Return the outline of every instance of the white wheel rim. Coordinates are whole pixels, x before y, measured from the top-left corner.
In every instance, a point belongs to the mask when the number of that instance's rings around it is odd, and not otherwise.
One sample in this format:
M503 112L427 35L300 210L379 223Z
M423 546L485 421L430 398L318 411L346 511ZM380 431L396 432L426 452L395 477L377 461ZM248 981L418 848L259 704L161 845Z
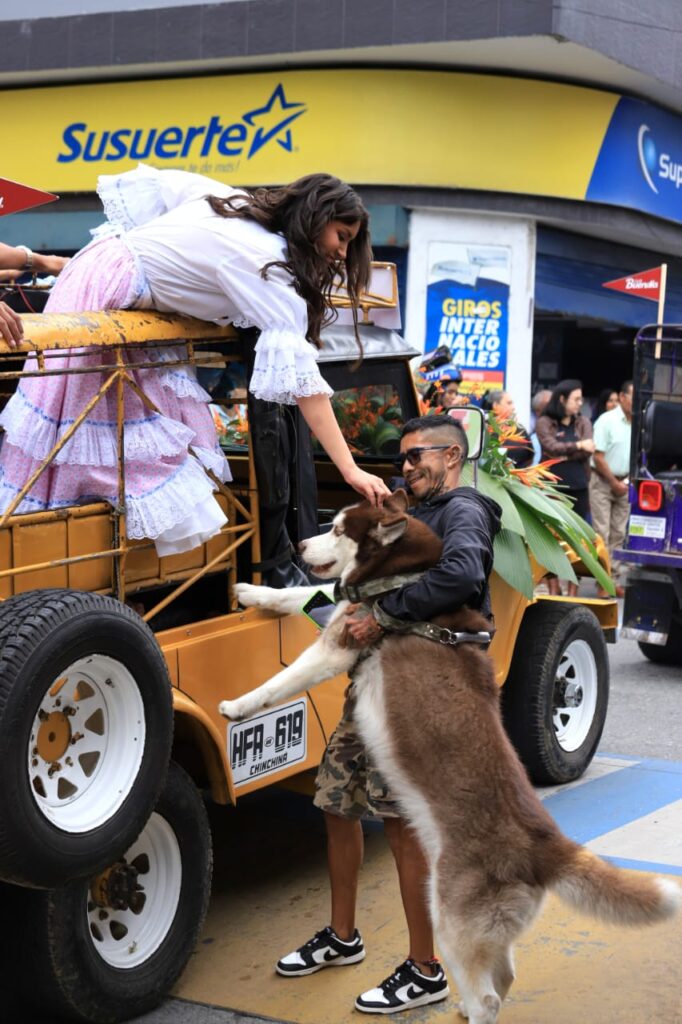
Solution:
M89 930L95 951L111 968L132 969L145 963L160 947L171 929L180 899L182 880L182 859L176 835L166 820L159 813L153 813L141 835L119 863L93 881L87 904ZM123 872L127 872L122 898L118 902L107 895Z
M138 775L145 745L146 729L143 701L136 681L127 668L115 659L102 655L93 655L76 661L56 677L46 691L32 724L27 759L28 774L34 799L39 810L51 823L64 832L78 834L93 830L112 818L127 798Z
M562 654L556 673L553 697L553 724L559 746L568 753L576 751L585 742L593 722L596 709L598 692L598 675L597 664L593 651L585 640L575 640L568 645Z

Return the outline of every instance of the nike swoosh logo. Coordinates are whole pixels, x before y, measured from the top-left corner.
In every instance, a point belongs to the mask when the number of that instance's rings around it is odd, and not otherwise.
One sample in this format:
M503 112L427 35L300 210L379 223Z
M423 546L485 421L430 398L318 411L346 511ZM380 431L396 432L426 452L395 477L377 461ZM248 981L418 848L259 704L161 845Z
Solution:
M335 952L330 948L326 948L324 955L324 961L329 962L338 958L340 954Z

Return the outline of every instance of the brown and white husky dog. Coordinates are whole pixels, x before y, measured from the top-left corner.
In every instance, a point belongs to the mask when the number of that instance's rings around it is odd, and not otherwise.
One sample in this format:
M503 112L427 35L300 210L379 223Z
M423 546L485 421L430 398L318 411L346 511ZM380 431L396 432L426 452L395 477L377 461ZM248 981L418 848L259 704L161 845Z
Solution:
M430 867L430 909L440 951L452 973L461 997L460 1012L474 1024L494 1024L514 977L512 945L537 914L548 890L574 907L608 922L635 925L655 923L672 915L680 904L680 890L672 881L619 870L565 837L539 801L503 728L492 659L472 642L450 647L418 636L388 633L372 648L347 646L343 612L348 602L342 602L326 630L297 660L259 688L218 708L228 719L241 720L340 673L353 670L356 694L356 719L365 744L421 840ZM318 577L356 584L375 578L423 569L438 562L442 543L428 527L408 515L406 494L397 491L379 510L364 503L339 512L330 532L303 542L300 553ZM271 589L242 584L236 589L241 603L294 614L317 588ZM434 620L454 630L486 630L489 624L477 612L462 609Z

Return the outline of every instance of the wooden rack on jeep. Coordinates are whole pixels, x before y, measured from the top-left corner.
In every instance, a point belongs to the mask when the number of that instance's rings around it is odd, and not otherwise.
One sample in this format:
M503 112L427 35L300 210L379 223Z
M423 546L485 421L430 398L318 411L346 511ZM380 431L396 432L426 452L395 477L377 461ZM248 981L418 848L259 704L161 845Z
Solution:
M222 365L241 358L238 333L232 328L167 314L143 311L112 311L71 314L23 314L24 340L19 349L0 351L0 382L15 381L25 377L88 373L103 374L97 391L58 440L0 517L0 598L43 587L65 587L113 594L122 602L132 592L172 583L179 584L143 616L148 621L207 573L228 570L228 586L235 572L233 554L240 545L250 541L253 562L260 558L258 511L254 465L250 454L247 493L239 494L210 475L218 491L218 500L228 515L228 524L211 541L185 554L159 558L151 541L128 540L125 527L124 390L130 387L152 413L159 410L133 379L124 353L128 350L174 349L174 358L164 360L163 367ZM17 515L15 510L104 395L114 388L116 392L118 462L118 503L100 502ZM86 349L101 356L94 366L51 369L51 361L69 351ZM151 351L149 358L135 359L134 370L156 368L159 364ZM226 351L203 352L204 345L218 341Z

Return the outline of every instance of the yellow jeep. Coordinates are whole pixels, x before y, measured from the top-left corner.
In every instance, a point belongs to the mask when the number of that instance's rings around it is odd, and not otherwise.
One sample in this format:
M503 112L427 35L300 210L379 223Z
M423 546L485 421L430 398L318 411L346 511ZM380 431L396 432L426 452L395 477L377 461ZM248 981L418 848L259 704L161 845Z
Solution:
M50 375L50 352L86 348L101 352L102 387L118 393L119 453L124 451L123 399L128 350L167 346L175 355L168 365L193 366L212 395L216 425L235 478L229 488L215 481L229 520L219 536L187 554L159 559L152 543L126 539L123 459L117 507L102 502L15 515L36 474L0 518L0 834L0 878L4 879L5 913L22 922L4 966L22 997L74 1021L109 1022L139 1014L156 1004L182 971L199 935L210 891L211 841L202 794L225 806L266 785L304 783L318 763L339 715L346 679L338 678L248 722L228 725L217 713L218 702L257 686L295 658L314 636L314 627L302 616L283 616L235 607L231 592L235 579L287 584L297 573L290 542L317 531L352 497L335 468L310 437L296 410L260 404L247 396L245 385L252 340L229 328L154 313L130 312L24 315L25 340L19 352L0 350L0 380L5 398L21 377L27 352L37 354L37 373ZM494 575L491 584L497 631L491 647L510 735L535 780L563 782L580 776L591 759L602 731L608 698L608 661L603 640L615 638L616 602L523 597ZM319 363L332 388L337 416L360 463L389 478L402 424L420 411L409 362L416 355L394 331L361 325L365 360L352 370L357 352L351 328L329 329ZM83 420L87 407L43 461L43 473Z

